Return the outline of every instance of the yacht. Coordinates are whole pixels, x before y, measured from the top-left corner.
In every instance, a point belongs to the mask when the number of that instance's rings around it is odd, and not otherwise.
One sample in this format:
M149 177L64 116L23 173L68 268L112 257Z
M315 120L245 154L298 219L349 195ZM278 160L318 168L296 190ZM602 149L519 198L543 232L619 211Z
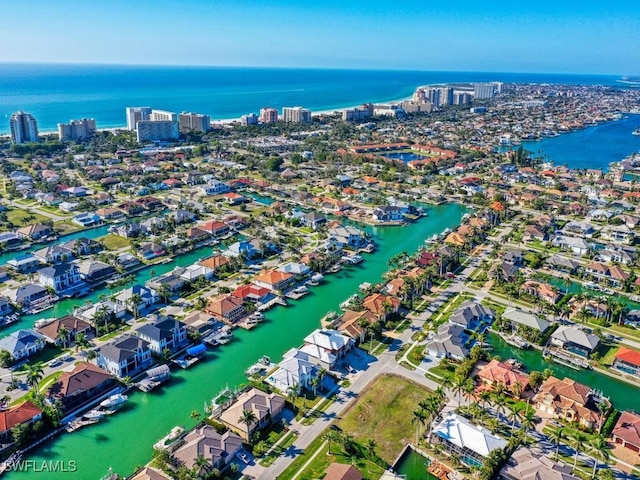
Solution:
M640 127L636 128L632 133L632 135L636 136L640 136Z
M100 403L100 407L111 409L109 408L116 408L121 406L128 400L128 396L124 394L115 394L104 400Z

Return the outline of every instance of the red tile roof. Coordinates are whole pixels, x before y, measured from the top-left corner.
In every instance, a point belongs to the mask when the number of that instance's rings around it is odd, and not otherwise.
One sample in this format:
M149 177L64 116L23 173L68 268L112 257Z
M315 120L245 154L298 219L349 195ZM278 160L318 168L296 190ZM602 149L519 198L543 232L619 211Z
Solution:
M640 366L640 352L630 349L626 347L621 347L618 351L615 356L615 358L628 363L635 365Z
M19 405L8 410L0 412L0 432L5 432L20 424L30 420L39 415L42 415L43 411L31 402L27 401Z

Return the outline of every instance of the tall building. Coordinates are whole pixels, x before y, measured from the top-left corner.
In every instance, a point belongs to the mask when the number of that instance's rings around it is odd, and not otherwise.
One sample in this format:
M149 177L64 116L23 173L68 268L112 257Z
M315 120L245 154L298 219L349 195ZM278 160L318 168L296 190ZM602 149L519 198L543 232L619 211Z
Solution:
M137 141L140 143L151 141L171 141L179 139L179 128L177 122L168 120L160 120L156 121L148 120L144 120L137 122Z
M145 121L150 119L151 114L152 110L151 107L126 107L127 125L127 129L131 131L136 131L136 126L139 121Z
M183 112L178 115L179 131L184 132L192 131L205 133L209 131L211 127L211 121L209 116L200 114Z
M58 123L58 131L59 137L62 142L68 141L85 140L91 137L96 132L96 124L95 119L88 119L84 118L80 120L72 120L67 124Z
M440 105L452 105L453 103L453 95L454 93L453 88L449 87L442 87L438 89L439 91L439 95Z
M282 118L284 122L299 123L311 123L311 111L302 107L297 107L283 107Z
M241 125L245 126L252 125L257 125L259 120L257 115L254 113L250 113L240 117L240 121Z
M342 119L345 121L358 121L366 119L373 115L373 104L363 104L357 107L351 109L347 109L342 112Z
M259 119L261 123L276 123L278 120L278 111L274 108L262 108L260 111L260 117Z
M20 144L38 141L38 128L36 119L30 114L22 111L18 111L11 116L10 123L11 139L14 144Z
M149 119L152 121L167 121L178 122L178 114L169 111L152 109L151 114Z
M478 83L474 85L474 99L487 99L495 97L496 86L492 83Z
M472 96L470 93L466 92L461 92L455 91L453 97L453 104L456 105L466 105L470 104L472 100Z

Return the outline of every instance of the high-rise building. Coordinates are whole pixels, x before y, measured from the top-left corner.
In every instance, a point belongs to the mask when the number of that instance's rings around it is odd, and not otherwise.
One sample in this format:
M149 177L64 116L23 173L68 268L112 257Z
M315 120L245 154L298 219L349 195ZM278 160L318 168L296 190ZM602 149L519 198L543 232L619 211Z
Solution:
M184 132L192 131L205 133L209 131L211 127L211 121L209 116L200 114L183 112L178 115L179 131Z
M260 117L259 119L261 123L276 123L278 120L278 111L274 108L262 108L260 111Z
M299 123L311 123L311 111L302 107L297 107L283 107L282 118L284 122Z
M96 124L95 119L88 119L84 118L80 120L72 120L67 124L58 123L58 131L59 137L62 142L68 141L85 140L91 137L96 132Z
M359 121L371 117L373 114L373 104L363 104L357 107L351 109L347 109L342 112L342 119L345 121Z
M127 129L131 131L136 131L136 126L139 121L145 121L150 119L151 114L152 110L151 107L126 107L127 125Z
M151 141L171 141L179 139L179 130L177 121L163 120L159 120L155 121L151 120L143 120L138 122L137 123L137 141L140 143Z
M439 91L439 96L440 106L447 105L452 105L453 103L453 92L454 94L453 88L449 87L442 87L438 89Z
M478 83L474 85L474 99L486 99L493 98L495 95L496 86L492 83Z
M38 128L36 119L30 114L22 111L18 111L11 116L10 123L11 139L14 144L20 144L38 141Z
M178 114L169 111L152 109L151 114L149 119L152 121L167 121L178 122Z
M453 104L456 105L467 105L471 103L472 99L472 95L468 92L456 91L453 96Z
M254 113L250 113L240 117L240 121L241 125L245 126L252 125L257 125L258 123L258 116Z

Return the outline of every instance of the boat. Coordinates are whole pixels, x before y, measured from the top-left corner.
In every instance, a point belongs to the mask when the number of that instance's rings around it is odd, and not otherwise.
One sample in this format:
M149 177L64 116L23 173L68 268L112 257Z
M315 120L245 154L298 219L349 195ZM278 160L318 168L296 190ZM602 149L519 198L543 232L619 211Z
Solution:
M313 286L317 286L321 282L324 280L324 276L320 273L316 273L311 276L311 277L306 283L306 285Z
M100 407L106 408L108 409L117 408L123 405L128 400L128 396L124 394L118 393L119 394L112 395L100 403Z
M203 337L203 342L208 344L212 346L223 345L230 342L233 337L233 333L229 327L223 327L211 333L204 338Z
M87 412L82 415L83 418L88 420L95 419L101 419L105 414L105 412L100 410L92 410L88 412Z
M426 244L428 244L432 245L437 244L439 240L439 236L436 234L434 234L426 240L425 241Z
M307 287L303 285L304 286L301 286L297 287L289 292L285 295L288 298L294 299L298 299L310 292L309 291Z
M636 128L632 133L632 135L636 136L640 136L640 127Z
M360 250L367 253L372 253L375 249L375 244L373 243L369 243L364 247L360 249Z
M56 318L45 318L47 319L43 319L37 320L34 324L35 328L38 329L43 327L56 320Z
M345 310L348 309L351 303L356 300L360 298L359 297L356 293L348 298L340 304L340 308L341 310Z
M518 336L505 336L504 338L505 342L511 345L521 349L527 349L531 348L531 344L530 344L520 337Z
M97 423L101 419L97 418L89 419L85 419L79 418L81 419L76 419L69 422L65 428L67 432L71 433L84 426L85 426Z
M523 366L522 362L521 362L514 358L510 358L506 360L505 363L512 366L517 369L523 368L521 367Z
M368 291L372 286L372 284L368 282L363 282L363 283L359 285L359 291L364 292Z
M341 257L341 261L354 265L360 263L364 259L360 256L356 254L352 255L346 255Z

